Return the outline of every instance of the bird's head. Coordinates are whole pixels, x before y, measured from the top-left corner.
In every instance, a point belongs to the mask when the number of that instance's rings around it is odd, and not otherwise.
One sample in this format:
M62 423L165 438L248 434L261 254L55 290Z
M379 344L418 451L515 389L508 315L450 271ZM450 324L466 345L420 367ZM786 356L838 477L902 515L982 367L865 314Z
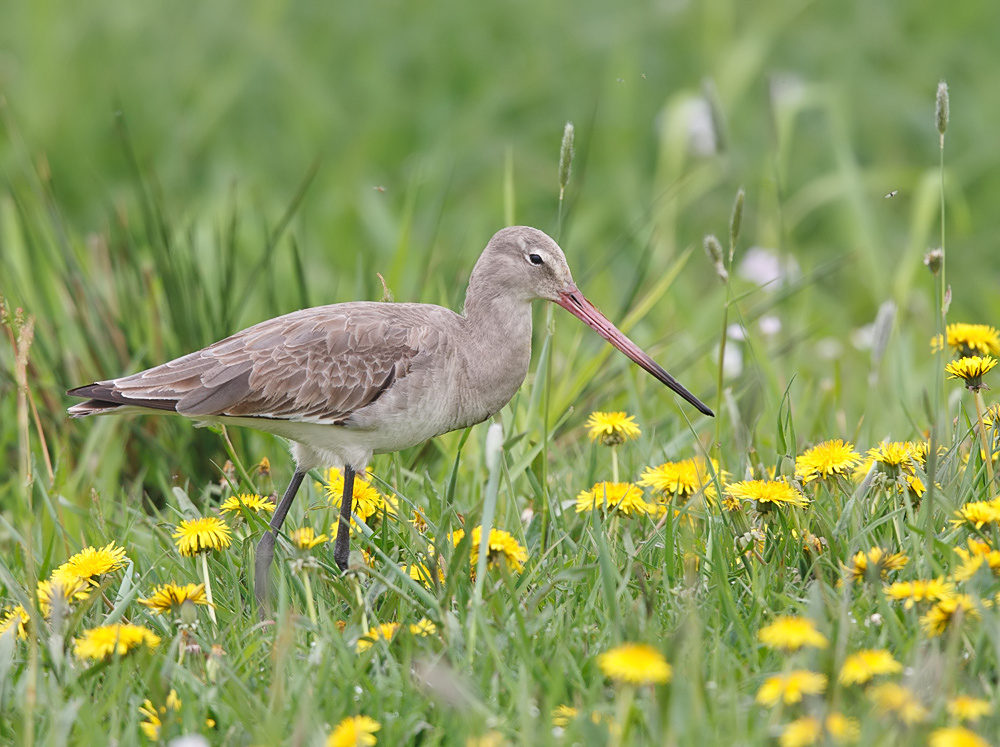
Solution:
M558 302L561 295L577 290L563 252L556 242L539 229L523 226L513 226L501 230L494 235L483 252L473 272L473 282L485 281L495 294L508 296L518 301L527 302L540 299Z
M493 299L508 303L528 303L537 299L549 300L559 305L587 324L620 351L706 415L713 415L712 411L679 383L647 354L619 330L592 304L587 300L575 285L564 254L556 242L543 232L529 227L516 226L503 229L496 233L485 248L472 273L466 307L472 298L479 300Z

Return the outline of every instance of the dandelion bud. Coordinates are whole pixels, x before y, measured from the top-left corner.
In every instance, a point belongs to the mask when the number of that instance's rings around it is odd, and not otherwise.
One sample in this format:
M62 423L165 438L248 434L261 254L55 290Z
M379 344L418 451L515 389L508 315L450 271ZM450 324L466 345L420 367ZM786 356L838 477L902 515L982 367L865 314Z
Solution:
M943 248L939 247L928 251L924 256L923 262L936 277L940 272L944 256Z
M944 136L948 125L949 117L949 98L947 82L941 81L938 85L936 97L936 103L935 112L936 124L940 137L942 149L944 144Z
M180 618L183 624L190 626L194 624L197 619L196 604L192 599L188 598L182 601L180 605Z
M269 459L265 455L261 460L257 466L257 471L263 476L269 476L271 473L271 467Z
M728 272L725 267L723 261L722 248L720 243L714 235L709 234L704 237L703 244L704 249L708 257L712 262L719 277L723 284L728 283Z
M566 122L564 129L560 151L559 170L560 199L562 199L563 195L571 174L571 169L574 152L574 125L570 122Z
M740 231L745 197L745 190L741 187L738 191L735 198L730 219L730 263L732 260L732 256L738 236Z

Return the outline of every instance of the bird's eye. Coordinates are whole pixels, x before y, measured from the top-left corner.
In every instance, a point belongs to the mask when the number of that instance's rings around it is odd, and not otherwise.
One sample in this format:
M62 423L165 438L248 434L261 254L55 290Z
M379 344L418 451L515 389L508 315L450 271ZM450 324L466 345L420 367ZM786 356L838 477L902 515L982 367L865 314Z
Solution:
M534 265L541 265L545 263L542 258L539 254L533 253L528 255L528 260Z

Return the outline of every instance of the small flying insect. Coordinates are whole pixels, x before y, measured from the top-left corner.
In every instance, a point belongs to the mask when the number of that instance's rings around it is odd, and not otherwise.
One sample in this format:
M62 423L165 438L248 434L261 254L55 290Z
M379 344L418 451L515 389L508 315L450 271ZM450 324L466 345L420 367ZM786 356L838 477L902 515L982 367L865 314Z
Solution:
M894 197L898 194L898 190L893 190L885 194L885 199L888 199Z

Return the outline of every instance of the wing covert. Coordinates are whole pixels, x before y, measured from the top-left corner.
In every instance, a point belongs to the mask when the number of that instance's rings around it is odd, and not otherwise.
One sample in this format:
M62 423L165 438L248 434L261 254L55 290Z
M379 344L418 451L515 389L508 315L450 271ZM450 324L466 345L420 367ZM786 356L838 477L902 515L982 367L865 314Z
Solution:
M132 403L164 409L165 405L188 417L213 416L256 417L335 423L374 401L396 381L406 376L417 353L420 328L388 304L364 303L317 307L263 322L202 350L148 370L112 381L116 402Z

